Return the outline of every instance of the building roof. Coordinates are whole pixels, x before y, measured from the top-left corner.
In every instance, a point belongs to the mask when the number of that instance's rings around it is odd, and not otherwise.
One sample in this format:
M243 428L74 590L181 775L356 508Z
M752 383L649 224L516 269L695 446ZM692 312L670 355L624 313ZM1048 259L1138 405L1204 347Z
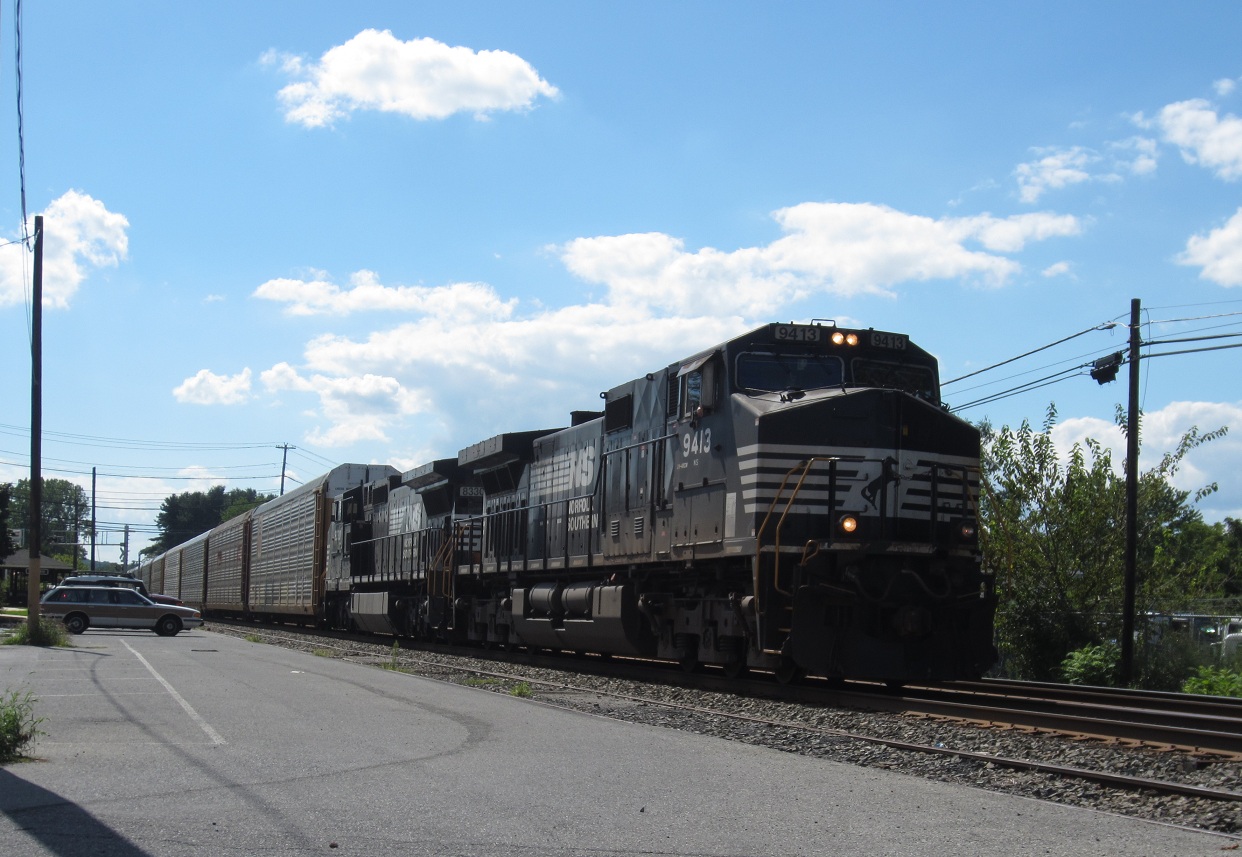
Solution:
M22 549L4 558L0 564L0 568L27 570L30 564L29 550ZM40 555L40 571L73 571L72 565L48 556Z

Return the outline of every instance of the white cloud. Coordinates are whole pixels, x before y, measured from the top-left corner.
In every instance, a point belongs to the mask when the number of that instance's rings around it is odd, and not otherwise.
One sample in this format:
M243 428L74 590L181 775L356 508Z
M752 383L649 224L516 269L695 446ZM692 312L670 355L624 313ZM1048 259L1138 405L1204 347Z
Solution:
M1186 249L1176 258L1179 264L1201 267L1200 277L1225 286L1242 286L1242 208L1239 209L1224 226L1212 230L1206 235L1195 235L1188 239Z
M903 282L964 278L1001 286L1021 269L1012 259L968 247L973 243L995 252L1018 252L1027 242L1080 233L1081 225L1075 217L1038 213L998 219L989 215L935 219L872 204L806 203L773 212L786 235L766 246L727 251L705 248L689 253L680 239L659 233L578 238L555 249L568 269L583 280L608 286L610 303L686 314L701 310L707 294L716 313L764 314L814 292L848 296L861 293L890 294L893 286Z
M251 381L251 370L247 368L233 376L218 375L206 369L202 369L192 377L185 380L172 391L175 399L180 402L189 404L212 405L222 404L226 405L239 404L250 399Z
M1043 213L1010 217L928 218L869 204L808 203L773 212L785 234L770 244L728 251L709 248L688 251L681 239L660 233L583 237L551 249L574 276L605 287L598 300L556 308L521 306L482 283L461 283L437 287L383 285L370 270L354 273L347 288L338 287L321 271L302 279L274 279L260 285L253 296L286 304L287 314L343 316L371 309L410 316L362 339L329 332L307 343L301 364L280 363L260 374L266 392L315 395L322 423L313 431L313 443L324 446L385 437L416 422L421 444L427 444L427 424L451 434L446 402L470 392L475 435L492 420L511 428L517 410L537 424L561 424L566 406L593 407L598 391L726 339L800 298L815 294L889 293L898 283L936 279L976 279L999 286L1022 269L1010 256L1032 242L1082 231L1076 218Z
M483 120L491 112L529 109L538 97L554 98L559 95L557 88L541 78L527 60L506 51L452 47L427 37L403 42L387 30L366 29L343 44L326 51L317 63L269 51L263 58L264 63L277 65L296 81L282 88L278 95L285 108L287 121L310 127L328 126L359 109L398 113L417 119L442 119L463 111Z
M1041 271L1041 275L1048 278L1067 275L1071 273L1071 266L1069 262L1061 261L1049 266Z
M1158 141L1148 137L1137 136L1122 140L1107 144L1114 154L1114 166L1119 172L1137 175L1148 175L1156 170L1159 156Z
M343 373L335 377L318 374L305 377L287 363L281 363L261 373L261 381L269 392L288 390L313 393L320 399L322 415L330 425L326 428L315 427L307 436L308 442L325 447L337 447L360 441L388 441L387 430L396 419L423 411L427 405L426 397L418 391L409 389L393 377L366 373L362 375Z
M1035 203L1048 189L1059 189L1090 180L1091 176L1086 168L1100 159L1099 155L1082 147L1075 146L1061 149L1049 147L1033 149L1039 157L1034 161L1018 165L1015 171L1020 189L1019 195L1022 202Z
M43 283L43 304L49 308L66 308L92 269L117 266L128 254L127 220L123 215L108 211L102 202L76 190L70 190L51 203L44 212ZM24 303L30 290L29 271L23 260L21 246L13 245L0 252L0 306ZM28 231L33 234L33 218Z
M1213 170L1220 179L1233 180L1242 177L1242 119L1233 115L1219 116L1205 99L1193 99L1168 105L1161 110L1157 121L1163 133L1165 141L1179 147L1183 158L1189 163L1202 165Z
M1176 449L1182 436L1193 427L1203 434L1224 426L1232 429L1226 436L1202 445L1188 454L1171 480L1174 487L1192 494L1213 481L1213 475L1236 473L1242 466L1242 402L1173 402L1160 410L1143 414L1140 457L1140 469L1146 471L1158 465L1163 455ZM1111 451L1111 460L1116 472L1121 474L1125 457L1126 441L1120 428L1113 423L1095 418L1072 418L1063 420L1053 429L1052 436L1064 462L1074 443L1081 443L1088 437L1095 439ZM1242 517L1242 483L1230 479L1218 480L1220 490L1201 501L1199 507L1208 521L1222 520L1225 516Z
M1019 187L1019 196L1022 202L1035 203L1048 191L1061 189L1088 182L1117 183L1128 175L1148 175L1156 170L1159 152L1158 141L1148 137L1136 136L1121 140L1108 142L1105 146L1108 156L1082 146L1060 147L1038 147L1033 150L1038 156L1034 161L1021 164L1014 171ZM1138 124L1146 124L1140 115L1133 120Z
M285 311L289 315L309 315L326 314L342 316L356 312L373 311L422 313L436 315L452 315L464 319L508 317L516 304L516 300L502 301L490 286L476 283L458 283L440 287L383 286L374 272L363 270L352 275L350 288L345 290L326 280L273 279L262 284L253 292L254 297L288 304Z
M1213 88L1217 95L1224 97L1230 95L1236 89L1237 83L1237 79L1226 78L1218 80L1213 84Z

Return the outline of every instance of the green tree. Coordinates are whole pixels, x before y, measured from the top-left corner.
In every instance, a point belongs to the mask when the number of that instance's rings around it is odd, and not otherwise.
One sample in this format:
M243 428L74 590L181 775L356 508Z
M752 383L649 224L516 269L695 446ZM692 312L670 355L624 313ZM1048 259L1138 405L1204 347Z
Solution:
M226 492L223 486L217 485L204 492L187 492L167 497L162 504L156 522L160 533L145 552L151 555L158 554L211 529L221 523L271 499L273 495L260 494L253 489L236 489Z
M996 573L1001 602L997 617L998 640L1007 672L1015 677L1058 681L1062 663L1070 652L1120 638L1125 540L1125 483L1106 448L1092 438L1074 446L1063 461L1050 436L1058 414L1051 404L1039 432L1025 422L1018 429L982 427L984 446L984 482L981 500L981 545L985 560ZM1170 483L1186 453L1226 432L1224 428L1204 434L1192 428L1173 451L1165 454L1157 466L1139 476L1138 612L1183 610L1195 599L1218 596L1227 577L1221 571L1224 552L1223 529L1205 524L1187 492L1174 489ZM1194 501L1216 489L1213 484L1193 494Z
M16 548L10 531L15 528L10 516L10 510L13 487L11 483L2 483L0 487L0 559L7 557L13 553Z
M42 554L72 561L75 555L80 559L86 555L82 545L89 542L92 527L90 502L86 492L81 486L63 479L42 479L42 486L40 536L40 550ZM27 528L30 520L30 480L20 480L13 491L11 503L11 520L19 523L17 528Z
M275 495L261 493L252 488L247 489L233 489L225 494L225 504L221 514L221 522L227 521L252 509L273 498Z

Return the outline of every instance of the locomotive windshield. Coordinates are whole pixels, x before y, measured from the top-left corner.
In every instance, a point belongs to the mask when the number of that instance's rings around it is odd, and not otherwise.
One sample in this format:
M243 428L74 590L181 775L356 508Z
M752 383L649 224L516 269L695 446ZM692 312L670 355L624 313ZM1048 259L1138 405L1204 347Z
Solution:
M857 358L850 361L848 369L842 359L834 355L761 352L744 352L737 357L735 384L739 390L749 393L779 393L793 390L806 391L838 387L872 387L900 390L934 402L938 400L935 372L925 364Z
M920 365L885 362L863 359L857 359L852 362L853 384L857 386L875 387L901 390L934 402L938 400L935 378L930 368Z
M839 386L843 383L844 367L840 358L828 355L802 354L784 354L748 352L740 355L737 362L736 384L739 388L751 392L780 392L790 390L811 390Z

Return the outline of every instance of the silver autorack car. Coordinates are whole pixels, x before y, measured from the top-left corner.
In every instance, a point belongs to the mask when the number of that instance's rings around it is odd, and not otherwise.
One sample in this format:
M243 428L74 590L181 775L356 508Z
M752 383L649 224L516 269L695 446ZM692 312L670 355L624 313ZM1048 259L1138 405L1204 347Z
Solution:
M90 627L99 628L149 629L162 636L174 636L184 629L198 627L203 621L198 610L186 607L156 603L129 587L61 585L47 592L41 600L41 611L48 619L62 621L71 634L81 634Z

